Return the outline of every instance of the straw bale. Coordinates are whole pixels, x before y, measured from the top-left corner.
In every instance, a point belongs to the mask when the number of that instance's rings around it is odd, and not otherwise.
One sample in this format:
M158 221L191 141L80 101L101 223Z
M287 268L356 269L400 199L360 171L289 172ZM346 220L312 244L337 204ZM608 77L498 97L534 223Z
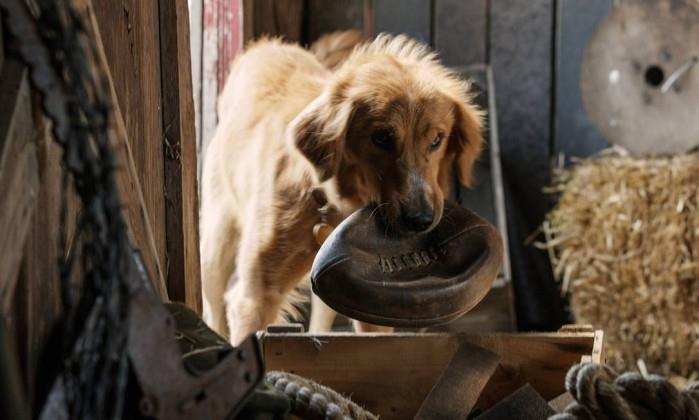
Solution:
M699 154L695 153L670 157L633 158L615 149L596 157L576 162L572 169L558 172L551 192L560 194L559 201L544 223L545 243L537 245L548 250L556 276L561 279L562 291L569 295L571 308L577 322L588 323L604 329L608 362L619 370L634 370L642 362L649 372L672 377L696 378L699 367Z

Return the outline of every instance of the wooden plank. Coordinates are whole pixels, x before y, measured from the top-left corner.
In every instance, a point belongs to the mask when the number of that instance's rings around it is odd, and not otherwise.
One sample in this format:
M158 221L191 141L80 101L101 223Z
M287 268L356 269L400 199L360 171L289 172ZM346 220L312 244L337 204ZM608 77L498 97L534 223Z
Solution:
M550 206L551 198L544 195L541 189L549 184L550 133L552 80L551 68L552 52L553 5L549 0L535 0L524 2L513 0L498 0L491 3L490 57L494 75L501 153L505 174L517 192L523 208L527 208L527 215L532 227L538 226Z
M477 417L481 420L509 420L513 419L524 420L538 420L547 419L556 413L540 395L528 384L527 384L495 405L491 408Z
M416 420L447 419L467 418L471 412L481 393L499 363L500 357L492 352L468 343L461 343L450 361L420 407L415 417Z
M570 393L566 392L553 399L548 402L549 406L557 413L559 413L565 410L565 408L575 401Z
M525 245L525 239L539 227L554 200L553 196L543 193L543 188L550 184L551 144L551 118L553 31L553 2L546 0L533 0L525 2L514 0L498 0L490 3L489 22L489 56L494 78L501 157L507 206L508 230L515 295L519 328L526 330L548 330L556 328L566 321L564 305L553 279L550 263L545 253Z
M1 19L0 20L0 70L2 69L5 57L4 44L4 36L3 23Z
M13 338L10 332L0 323L0 377L3 378L0 384L0 406L5 417L14 420L27 420L31 418L29 404L25 397L25 393L22 387L19 367L17 364L17 356Z
M145 265L157 291L162 299L167 300L167 289L165 284L163 266L159 257L161 253L158 249L151 224L151 217L148 210L141 185L126 127L125 120L121 111L120 103L117 99L116 86L112 78L100 32L100 28L95 15L91 0L82 0L75 5L87 9L84 15L89 16L90 31L95 40L97 49L99 70L107 77L109 84L109 93L113 108L113 117L112 125L114 145L114 151L122 169L116 172L116 180L119 191L124 204L124 214L131 238L135 246L141 251ZM151 109L142 116L149 116L152 120L155 111ZM163 154L161 149L157 161L162 162ZM159 194L162 201L163 191L161 182ZM157 81L159 93L160 82L159 77ZM107 23L108 27L114 25ZM137 111L131 110L130 114ZM165 220L160 220L163 225Z
M190 32L192 89L193 95L195 118L196 141L198 158L196 162L200 162L201 144L202 135L201 130L201 125L202 74L202 54L203 32L203 0L189 0Z
M93 11L100 28L104 51L116 93L117 102L122 110L128 139L150 221L157 251L158 264L162 267L167 267L166 255L165 202L163 191L164 177L163 132L161 114L161 76L158 1L130 0L117 1L109 0L93 0Z
M36 392L35 388L50 385L45 383L36 383L37 371L40 353L61 313L59 272L58 263L61 257L58 236L60 225L60 214L63 194L69 194L66 199L68 219L67 232L74 232L74 218L77 212L77 200L71 191L62 191L62 179L61 148L52 138L51 127L41 110L40 102L36 99L33 103L33 115L36 126L36 154L39 165L40 184L34 213L32 217L26 243L23 248L24 257L14 299L14 315L11 323L15 332L21 369L24 377L24 383L30 403Z
M329 1L325 0L308 0L307 5L307 14L308 18L306 30L305 42L310 44L322 35L328 33L340 30L355 29L364 30L364 0L358 0Z
M487 20L488 0L435 0L434 7L434 46L444 64L451 66L461 66L487 62Z
M501 362L475 406L483 411L528 382L547 400L564 392L564 378L569 368L580 360L582 355L591 355L595 334L589 333L489 334L479 335L435 334L363 334L339 333L316 335L299 333L273 334L264 333L262 339L265 362L267 370L285 370L317 381L347 395L352 395L354 401L386 419L403 419L412 417L461 343L465 342L480 346L501 355Z
M304 4L304 0L243 0L244 26L243 30L244 36L244 43L262 36L280 36L291 42L300 42L302 35Z
M606 358L604 346L604 330L596 330L594 333L594 340L593 349L591 357L593 363L603 364L606 363Z
M3 238L0 242L0 315L9 318L18 275L23 257L24 244L30 227L39 187L38 166L35 147L33 142L34 126L32 118L30 94L25 66L16 60L6 60L2 69L0 80L0 190L4 196L0 203L0 230L3 234Z
M428 44L431 44L431 26L432 6L430 0L373 0L373 10L374 33L378 34L382 32L396 34L404 34Z
M161 66L164 70L162 74L162 113L164 132L166 219L166 238L168 267L166 280L169 296L172 300L183 302L201 314L201 289L199 255L197 169L196 137L194 123L194 108L192 92L189 34L189 21L187 0L161 0L159 9L160 13Z
M556 66L554 135L556 148L555 153L564 155L568 164L571 157L587 157L607 147L608 143L591 123L588 118L582 102L580 86L580 79L583 54L587 44L596 27L613 9L613 0L561 0L557 2L556 25Z
M201 137L199 151L202 158L208 145L214 134L217 124L217 102L218 96L224 85L231 63L242 47L241 2L240 0L206 0L203 5L203 29L202 72L201 79L202 87L201 110ZM198 172L201 176L201 164Z

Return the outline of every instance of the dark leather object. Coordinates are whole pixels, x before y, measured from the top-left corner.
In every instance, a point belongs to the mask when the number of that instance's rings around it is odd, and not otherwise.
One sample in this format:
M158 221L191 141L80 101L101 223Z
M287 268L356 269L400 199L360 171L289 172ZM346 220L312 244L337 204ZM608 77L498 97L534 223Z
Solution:
M314 261L311 273L313 291L328 305L337 311L354 319L374 324L404 327L421 327L448 322L457 318L471 309L486 295L498 273L502 262L503 245L500 235L492 225L468 209L447 202L440 224L428 233L400 236L389 233L370 208L363 208L352 214L336 228L321 247Z

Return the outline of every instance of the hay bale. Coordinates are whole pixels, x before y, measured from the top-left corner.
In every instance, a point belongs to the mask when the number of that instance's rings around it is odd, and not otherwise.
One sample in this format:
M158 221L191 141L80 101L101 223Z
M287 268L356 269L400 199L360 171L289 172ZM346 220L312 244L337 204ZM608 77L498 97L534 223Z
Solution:
M544 224L547 241L542 247L548 249L556 276L562 280L562 290L569 295L572 312L578 322L591 324L604 329L608 360L617 370L635 370L639 363L644 363L649 372L695 379L699 368L699 153L670 157L638 159L628 156L616 150L605 153L595 158L577 162L571 170L559 172L553 191L561 194L557 205Z

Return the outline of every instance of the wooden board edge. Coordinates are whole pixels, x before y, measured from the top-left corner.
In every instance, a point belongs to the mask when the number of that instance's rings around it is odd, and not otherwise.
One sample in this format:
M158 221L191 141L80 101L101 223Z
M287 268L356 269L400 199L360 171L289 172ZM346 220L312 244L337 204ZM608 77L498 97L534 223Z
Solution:
M163 269L158 258L158 252L140 181L136 169L131 148L129 143L123 115L118 102L113 80L104 49L97 20L92 10L92 0L82 0L79 4L80 9L87 18L89 29L95 41L99 71L106 76L109 87L109 95L113 111L113 120L110 128L114 142L114 151L118 160L122 166L116 173L116 180L124 205L124 216L129 228L129 233L135 246L139 249L154 286L161 299L168 300L167 288L165 282Z
M594 330L594 338L593 349L591 357L592 358L592 362L600 364L605 364L606 360L604 348L604 330Z
M198 205L196 131L194 125L194 105L193 101L189 36L189 21L187 0L159 0L160 26L160 43L162 111L165 173L166 252L168 264L166 279L168 294L172 300L184 302L200 314L202 306L201 293L198 224Z
M5 239L1 246L0 260L4 263L0 264L0 315L9 316L21 266L27 237L30 229L33 212L38 199L39 179L39 170L34 139L34 130L29 85L25 65L15 60L9 59L4 62L1 72L0 91L3 113L0 117L0 185L3 191L4 198L0 203L0 223Z

